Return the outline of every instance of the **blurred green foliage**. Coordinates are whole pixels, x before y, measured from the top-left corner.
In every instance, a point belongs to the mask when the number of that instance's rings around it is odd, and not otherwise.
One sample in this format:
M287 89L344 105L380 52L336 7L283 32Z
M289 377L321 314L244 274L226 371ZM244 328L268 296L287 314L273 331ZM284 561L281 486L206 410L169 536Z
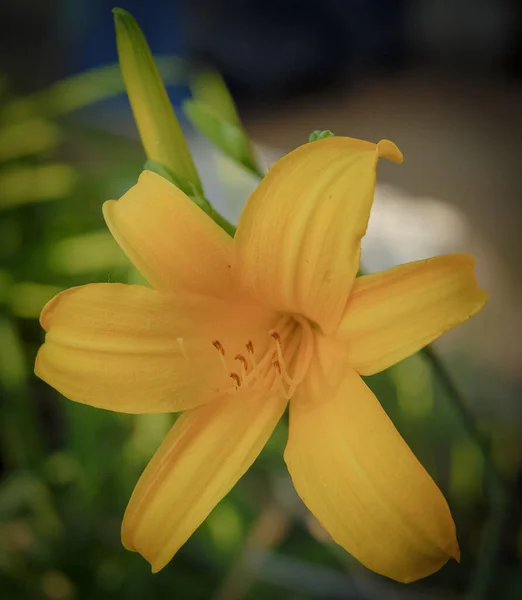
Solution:
M138 599L172 598L220 600L282 598L301 600L316 598L399 598L405 589L370 574L334 544L303 507L292 488L282 458L286 437L286 422L282 422L253 468L218 507L167 568L153 577L144 559L123 549L118 531L125 506L139 475L173 421L172 415L129 416L93 409L68 401L31 374L34 357L43 337L37 318L44 303L61 289L96 281L140 282L140 278L106 230L101 215L101 202L124 192L136 179L144 160L139 143L63 119L64 114L124 90L116 66L75 77L26 99L13 98L3 78L0 99L0 412L2 482L0 489L0 597L7 600ZM422 463L445 491L456 518L463 555L461 567L454 563L407 593L411 597L432 587L439 590L437 598L466 593L473 581L483 548L480 543L489 517L482 457L425 360L416 356L368 380L387 411ZM507 431L490 431L493 455L502 457L508 479L516 467L516 443ZM515 599L522 593L514 568L506 565L495 572L494 590ZM180 80L180 64L166 60L161 71L167 83Z

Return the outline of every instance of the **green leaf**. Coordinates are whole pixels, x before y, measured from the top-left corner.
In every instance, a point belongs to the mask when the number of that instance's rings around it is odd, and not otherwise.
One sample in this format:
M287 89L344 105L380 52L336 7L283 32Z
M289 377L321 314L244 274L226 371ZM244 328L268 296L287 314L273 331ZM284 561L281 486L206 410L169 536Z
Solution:
M71 193L78 181L79 175L77 170L69 164L63 163L50 163L32 166L22 166L14 165L3 168L0 172L0 211L20 205L63 198Z
M178 182L182 182L182 190L195 189L199 196L203 194L202 186L183 134L146 40L138 24L128 12L120 8L113 9L119 59L122 73L134 116L146 154L147 158L165 166L175 177Z
M211 107L195 100L190 99L183 102L183 110L187 117L200 132L208 138L227 155L253 173L257 176L262 177L263 176L256 164L252 151L250 140L241 125L225 120Z
M119 64L113 64L89 70L60 81L45 89L24 97L11 100L1 109L0 118L2 122L11 122L23 120L37 116L52 118L67 114L92 104L120 94L126 91ZM164 56L157 59L158 69L167 85L178 84L187 79L185 61L176 57Z
M241 122L233 99L222 77L217 71L211 70L201 70L194 75L191 79L190 87L194 99L199 103L204 104L211 108L220 117L224 120L237 125L241 127Z
M12 124L8 124L0 128L0 161L5 161L42 153L55 148L61 140L61 133L57 125L50 121L39 118L33 118L26 121L18 122Z

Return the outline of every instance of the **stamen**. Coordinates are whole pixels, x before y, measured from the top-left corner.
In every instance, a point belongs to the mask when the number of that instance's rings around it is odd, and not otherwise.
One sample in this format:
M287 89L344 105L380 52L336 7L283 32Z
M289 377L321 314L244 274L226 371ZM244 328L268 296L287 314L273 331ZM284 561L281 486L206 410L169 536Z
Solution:
M288 391L285 388L283 381L284 378L282 374L280 362L276 359L272 360L272 364L276 370L277 376L276 378L281 391L284 397L288 400L291 398Z
M213 339L212 344L223 356L225 355L225 351L223 346L219 340L214 340Z
M276 346L276 348L278 359L282 367L283 371L286 371L286 367L282 352L281 343L281 339L279 335L276 330L270 330L269 335L274 339Z
M240 386L241 386L241 380L240 376L236 373L234 372L230 372L228 376L234 380L234 386L237 391Z
M231 393L240 389L252 387L256 390L273 393L279 390L287 400L293 396L298 385L304 377L307 371L314 347L314 340L312 331L307 321L298 317L291 318L284 316L278 322L273 329L268 332L274 343L276 348L270 343L262 343L262 353L257 348L257 354L252 340L248 340L244 347L247 350L234 355L234 360L240 363L235 371L230 371L224 346L219 340L215 339L211 341L213 348L217 351L223 372L229 383L224 383L223 388L211 388L217 393ZM198 372L189 357L191 347L187 347L183 338L179 337L177 341L181 354L184 358L196 377L200 380L202 373ZM292 370L291 375L288 369L289 365ZM214 372L213 378L219 374ZM283 343L285 348L283 353Z
M243 380L246 377L249 365L247 359L241 354L237 354L234 359L240 361L241 365L241 376Z
M276 342L280 342L280 337L276 330L271 330L270 329L269 334Z
M248 353L251 357L254 373L254 380L258 380L259 378L259 372L257 362L255 358L254 351L254 347L253 343L250 339L246 344L246 348Z
M225 356L225 351L223 345L218 340L214 340L213 342L212 340L212 345L218 350L219 356L220 361L224 371L228 377L229 371L226 363Z
M281 338L278 332L274 330L270 330L269 334L274 340L276 345L276 349L279 367L279 373L289 385L293 384L293 380L288 376L287 371L287 367L283 356L281 342Z

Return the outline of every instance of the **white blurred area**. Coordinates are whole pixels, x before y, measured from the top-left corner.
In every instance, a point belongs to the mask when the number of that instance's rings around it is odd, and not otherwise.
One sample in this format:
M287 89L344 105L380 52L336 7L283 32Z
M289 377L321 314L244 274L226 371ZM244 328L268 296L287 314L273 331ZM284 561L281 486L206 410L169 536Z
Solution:
M374 202L367 232L363 242L363 268L369 272L381 271L396 265L454 251L469 235L469 226L461 212L439 200L428 197L415 197L391 184L379 184L376 190Z
M438 344L442 350L450 359L452 355L467 353L473 360L474 367L483 366L497 375L507 376L515 380L520 379L520 370L522 330L522 316L519 303L520 287L509 275L508 268L495 248L480 232L475 229L464 211L442 200L430 197L417 197L391 184L377 185L374 204L367 233L363 241L362 261L363 267L367 272L375 272L400 264L447 253L464 252L476 257L476 273L479 283L489 294L489 300L484 310L468 322L442 337ZM503 395L500 388L495 394Z

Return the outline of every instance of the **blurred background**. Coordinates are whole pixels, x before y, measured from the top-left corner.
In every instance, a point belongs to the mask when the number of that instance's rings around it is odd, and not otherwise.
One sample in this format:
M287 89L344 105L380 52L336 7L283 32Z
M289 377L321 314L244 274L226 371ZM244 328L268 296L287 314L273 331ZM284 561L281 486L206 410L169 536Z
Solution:
M43 337L37 318L44 303L63 288L95 281L135 281L137 276L106 230L101 214L102 201L122 195L136 180L145 159L119 75L110 0L21 0L0 5L0 598L4 600L143 599L311 599L522 598L521 356L522 352L522 201L520 137L522 133L522 5L517 0L220 0L122 1L121 5L137 18L158 61L176 107L188 94L186 61L217 67L227 81L264 167L306 140L314 128L375 141L386 137L396 142L405 155L404 165L381 164L374 212L362 252L367 272L445 252L464 251L476 255L478 278L491 297L485 310L435 345L464 398L503 483L492 477L465 420L450 400L439 378L420 355L368 380L399 430L445 493L455 518L462 552L462 564L451 563L428 579L405 587L368 572L332 542L295 496L282 459L287 426L282 423L252 469L217 508L166 569L154 576L143 558L122 549L119 534L121 517L136 480L173 421L170 415L137 416L119 415L74 404L34 377L31 366ZM257 180L217 151L183 121L209 200L234 221Z

